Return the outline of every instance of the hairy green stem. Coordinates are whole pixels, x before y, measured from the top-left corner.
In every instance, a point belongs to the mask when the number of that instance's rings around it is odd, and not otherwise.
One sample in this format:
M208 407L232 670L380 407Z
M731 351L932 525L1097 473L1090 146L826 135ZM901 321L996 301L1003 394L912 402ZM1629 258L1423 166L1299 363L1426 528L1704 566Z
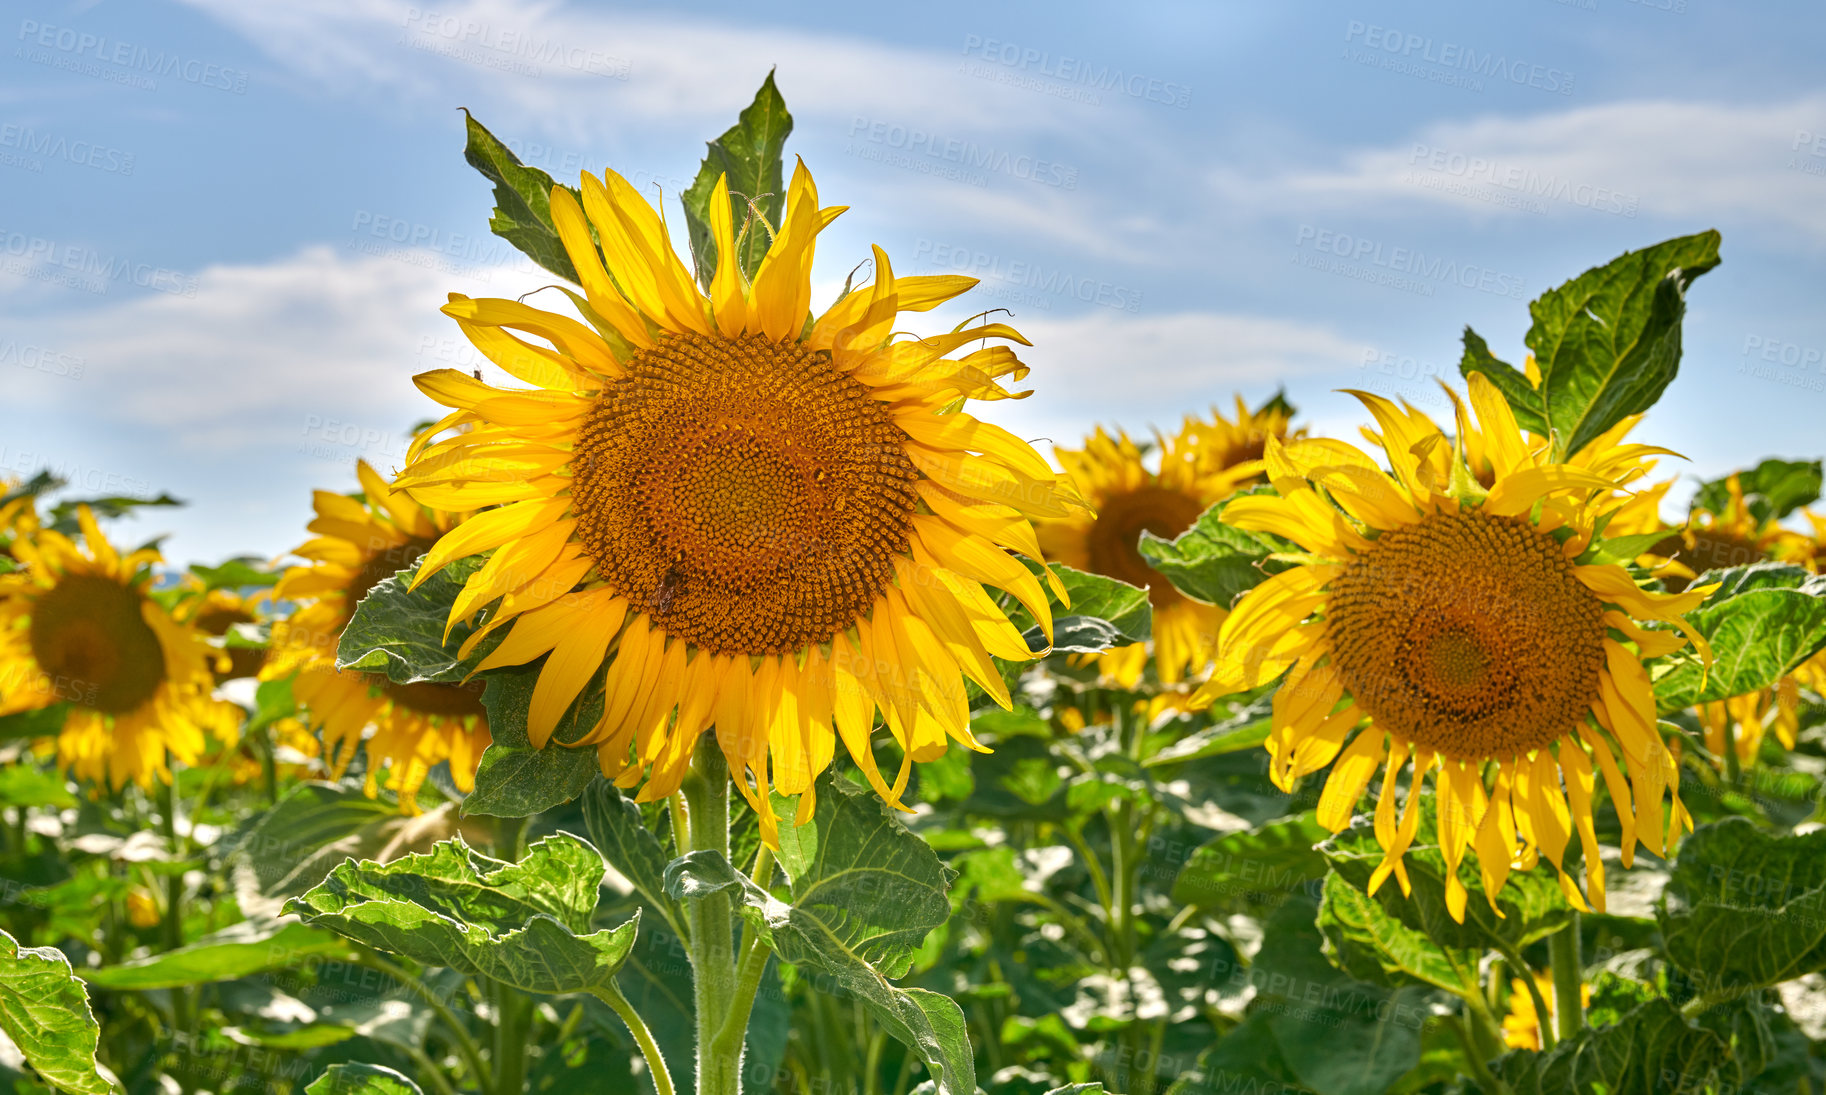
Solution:
M533 1010L533 1000L508 985L496 982L491 985L496 1013L494 1066L496 1095L523 1095L525 1085L527 1037Z
M747 1026L759 985L765 973L771 952L757 937L746 942L738 967L733 994L723 1021L713 1038L712 1053L719 1059L733 1059L739 1061L744 1044Z
M166 875L166 900L162 926L163 942L166 950L174 950L183 946L184 871L180 868ZM177 773L173 771L159 789L159 799L162 829L174 863L181 863L184 857L177 830L177 811L175 785ZM174 1030L182 1034L192 1033L191 999L189 986L177 985L169 989ZM179 1087L185 1094L194 1089L187 1078L180 1077Z
M720 1052L717 1036L730 1016L737 989L735 939L737 917L729 895L719 892L692 900L687 913L691 931L689 951L693 972L697 1032L696 1047L696 1095L738 1095L742 1044L738 1040L733 1052ZM729 856L729 769L713 734L700 736L689 772L681 787L687 805L691 851L715 851L727 860Z
M1555 1001L1554 1017L1560 1040L1576 1037L1584 1024L1582 990L1583 968L1580 937L1580 915L1574 910L1565 926L1550 938L1550 950Z
M1443 1019L1453 1030L1465 1048L1467 1061L1471 1069L1473 1077L1482 1089L1490 1095L1510 1095L1510 1089L1491 1072L1470 1030L1462 1017L1449 1015Z
M649 1029L643 1019L612 981L606 989L594 993L623 1020L634 1037L651 1074L657 1095L675 1095L674 1085L665 1061Z
M407 1046L407 1052L419 1066L424 1078L428 1080L432 1088L440 1095L457 1095L450 1081L423 1050L412 1046Z

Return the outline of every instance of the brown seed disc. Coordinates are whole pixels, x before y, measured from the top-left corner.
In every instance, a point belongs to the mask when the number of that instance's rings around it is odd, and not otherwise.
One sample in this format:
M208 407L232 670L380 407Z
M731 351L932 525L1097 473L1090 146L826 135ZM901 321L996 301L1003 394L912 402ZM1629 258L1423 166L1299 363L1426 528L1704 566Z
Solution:
M68 575L37 599L29 625L32 653L59 698L109 714L130 712L151 698L166 676L163 651L156 634L141 616L142 599L136 592L108 579L91 575Z
M481 700L484 682L476 681L467 684L443 684L428 682L397 684L377 675L375 679L381 686L384 694L398 705L423 715L457 718L473 715L486 716Z
M575 443L572 495L579 539L609 583L668 633L717 654L778 654L827 641L869 611L893 577L892 557L907 552L919 474L906 453L907 438L867 388L835 367L827 353L755 335L734 339L689 334L668 336L630 361L626 374L601 393Z
M1348 692L1381 726L1422 748L1465 760L1507 758L1546 746L1578 726L1598 694L1605 633L1600 599L1576 578L1558 543L1525 521L1469 510L1430 518L1383 535L1331 583L1326 615L1333 657Z
M1184 599L1170 582L1148 565L1138 550L1138 541L1143 530L1168 539L1179 535L1193 524L1205 508L1197 499L1161 486L1145 486L1135 490L1107 495L1102 499L1088 537L1089 564L1091 571L1138 586L1149 587L1151 604L1156 610Z

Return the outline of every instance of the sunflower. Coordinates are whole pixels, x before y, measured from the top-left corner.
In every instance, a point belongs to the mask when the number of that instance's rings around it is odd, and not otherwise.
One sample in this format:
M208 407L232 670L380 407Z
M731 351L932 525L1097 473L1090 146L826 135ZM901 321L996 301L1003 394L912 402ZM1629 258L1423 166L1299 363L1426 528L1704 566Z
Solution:
M333 776L341 776L367 733L367 794L377 795L381 770L387 771L386 789L396 792L403 811L415 811L415 796L431 768L447 759L457 787L471 790L477 763L490 738L478 686L428 683L396 684L379 675L335 669L337 642L358 604L377 583L414 564L438 538L459 524L464 514L428 509L386 484L365 461L357 461L362 500L321 490L314 493L315 518L306 528L319 535L294 550L307 563L286 570L273 592L274 598L294 600L299 606L288 619L276 622L262 680L281 680L295 673L293 695L321 727Z
M228 645L226 640L234 626L257 624L269 591L261 590L252 594L221 588L205 591L193 583L191 594L181 613L187 622L216 641L212 661L212 670L218 683L228 680L257 677L265 658L265 649L257 647Z
M1603 909L1603 872L1592 817L1594 759L1621 818L1626 867L1638 842L1660 855L1688 818L1679 802L1675 760L1657 732L1653 692L1643 661L1683 647L1681 636L1637 623L1649 619L1678 627L1709 658L1703 639L1681 618L1712 586L1675 595L1643 591L1621 566L1580 564L1599 520L1625 500L1617 490L1639 453L1594 453L1583 468L1551 463L1540 449L1527 447L1506 402L1484 377L1468 382L1480 429L1461 411L1456 446L1421 428L1381 397L1354 391L1378 421L1392 477L1354 446L1329 439L1269 443L1264 460L1278 495L1240 498L1224 510L1228 523L1283 535L1306 548L1299 565L1269 578L1241 599L1220 630L1220 655L1200 700L1260 686L1288 672L1273 700L1270 776L1280 789L1336 760L1318 803L1319 821L1341 831L1378 767L1385 767L1374 827L1386 855L1372 878L1371 893L1393 873L1408 893L1403 854L1418 827L1421 780L1434 770L1449 912L1462 921L1467 893L1455 871L1473 844L1492 906L1514 862L1529 870L1542 854L1558 868L1573 828L1581 835L1590 902ZM1474 433L1490 455L1494 481L1487 490L1473 480L1463 455ZM1395 788L1411 759L1414 778L1398 821ZM1577 887L1560 868L1560 883L1570 902L1586 907ZM1663 791L1672 787L1673 809L1664 822Z
M1722 512L1695 509L1685 526L1651 548L1647 560L1654 565L1654 573L1668 589L1679 591L1706 570L1736 567L1774 559L1816 569L1814 542L1804 535L1784 528L1774 517L1759 518L1747 503L1739 475L1733 474L1726 479L1726 500Z
M759 812L768 841L777 839L769 785L813 808L812 778L830 763L837 736L881 796L897 805L909 766L890 788L875 767L869 741L877 707L909 760L937 757L951 737L972 748L965 676L1006 707L1011 700L991 657L1028 660L1031 651L983 584L1009 591L1052 634L1044 579L1063 602L1066 593L1049 570L1038 576L1009 551L1041 560L1029 517L1064 517L1076 503L1071 491L1024 440L955 408L964 398L1011 398L996 379L1027 374L1011 348L993 344L952 360L944 355L984 339L1026 342L1004 324L984 323L926 339L894 339L898 313L928 310L976 284L962 276L898 277L876 247L873 284L846 292L818 319L809 314L814 238L844 209L824 207L802 162L791 179L784 217L751 283L739 267L726 179L709 200L717 261L706 298L670 247L661 217L617 174L583 175L581 204L562 186L552 189L552 216L585 292L570 295L588 324L511 301L453 297L444 310L491 361L538 390L503 391L451 369L418 376L420 389L455 410L438 425L471 429L442 443L417 445L397 484L431 506L499 505L443 538L420 565L419 582L455 559L495 548L450 610L452 623L499 599L501 603L469 642L511 621L512 631L482 666L517 665L548 654L530 704L528 736L542 748L572 702L607 662L604 713L573 745L595 746L603 773L649 801L677 790L699 734L712 723L738 787Z
M1162 683L1173 685L1210 663L1224 607L1189 599L1146 563L1137 545L1143 531L1171 539L1188 529L1207 508L1260 475L1262 450L1268 439L1287 436L1286 406L1278 400L1252 414L1238 398L1236 420L1228 420L1214 407L1210 421L1187 417L1177 435L1157 438L1158 470L1150 470L1141 447L1120 431L1113 437L1099 427L1081 449L1055 448L1055 457L1096 514L1080 513L1068 519L1036 523L1041 549L1064 564L1147 588L1153 612L1153 637L1156 671ZM1137 643L1081 658L1118 686L1129 691L1137 687L1147 663L1148 643Z
M232 742L238 725L234 705L213 698L207 637L178 621L148 595L158 552L147 547L122 556L102 535L87 505L77 511L82 544L31 521L17 521L11 551L20 569L0 577L0 716L68 703L68 712L55 744L59 764L77 778L121 788L128 780L147 788L171 778L169 759L192 765L202 756L208 735Z
M1566 464L1583 469L1595 460L1602 460L1622 485L1650 475L1659 463L1653 457L1658 454L1678 455L1660 447L1625 443L1625 439L1645 417L1639 414L1626 417L1566 458ZM1676 480L1672 478L1632 491L1625 502L1611 510L1603 535L1612 537L1657 531L1667 526L1659 518L1659 505ZM1495 482L1496 469L1486 438L1475 430L1468 430L1463 439L1463 459L1472 477L1486 490ZM1402 399L1397 413L1405 422L1405 428L1420 435L1445 434L1429 415ZM1453 407L1456 424L1468 420L1462 397L1442 380L1438 382ZM1525 359L1525 375L1537 388L1541 379L1532 353ZM1549 439L1523 432L1526 448L1546 448ZM1361 433L1374 444L1381 445L1381 435L1375 428L1364 426Z
M1726 480L1727 498L1723 512L1696 509L1686 526L1657 545L1644 560L1669 589L1681 589L1706 570L1776 559L1819 573L1826 558L1820 547L1826 536L1826 521L1810 511L1802 510L1815 528L1812 537L1784 528L1775 518L1758 519L1746 502L1739 477L1735 473ZM1709 751L1722 761L1728 749L1734 751L1738 762L1747 764L1755 759L1770 727L1784 748L1794 749L1798 737L1802 686L1818 692L1826 689L1826 653L1819 653L1767 688L1697 705L1696 711Z

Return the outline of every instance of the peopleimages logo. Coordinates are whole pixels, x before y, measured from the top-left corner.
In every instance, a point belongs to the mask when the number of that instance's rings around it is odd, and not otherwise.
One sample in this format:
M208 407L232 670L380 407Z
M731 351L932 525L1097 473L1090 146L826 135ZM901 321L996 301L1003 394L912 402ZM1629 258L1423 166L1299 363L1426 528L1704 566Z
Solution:
M1027 73L1098 91L1120 94L1142 101L1159 103L1181 109L1188 109L1191 88L1187 85L1122 71L1119 67L1092 62L1066 55L1054 56L1049 52L968 33L964 40L963 54Z
M972 141L945 137L916 128L858 117L853 119L850 129L851 154L857 154L856 141L866 142L894 152L921 157L952 165L961 170L999 173L1068 190L1076 190L1079 169L1030 155L1014 153Z
M1638 195L1621 193L1606 187L1574 182L1553 174L1543 174L1520 166L1416 143L1408 160L1410 166L1512 192L1524 198L1546 198L1593 210L1632 218L1637 215L1640 200Z
M28 126L8 123L0 126L0 162L8 162L14 155L22 160L17 166L26 166L28 170L42 171L42 160L61 161L124 176L133 175L135 157L133 153L83 140L72 141L55 133L41 133Z
M1566 70L1510 58L1494 51L1479 52L1475 47L1352 20L1347 23L1346 42L1374 52L1358 55L1347 49L1346 58L1366 62L1381 54L1381 66L1427 64L1452 73L1511 83L1569 96L1574 89L1574 75ZM1481 91L1481 86L1460 81L1454 81Z
M247 88L248 72L83 31L23 19L17 37L23 44L14 54L21 59L155 91L157 83L148 77L172 77L195 85L243 94ZM102 70L97 63L113 67Z
M1294 262L1312 268L1430 296L1432 284L1445 283L1519 300L1527 298L1526 284L1520 277L1497 271L1477 263L1464 262L1402 246L1388 246L1377 240L1302 224L1297 230Z

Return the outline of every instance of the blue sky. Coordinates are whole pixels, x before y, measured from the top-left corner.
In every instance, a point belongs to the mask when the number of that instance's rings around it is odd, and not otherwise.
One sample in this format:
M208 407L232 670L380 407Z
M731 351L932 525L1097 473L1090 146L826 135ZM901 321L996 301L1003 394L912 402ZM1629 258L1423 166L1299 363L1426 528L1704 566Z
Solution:
M1686 452L1688 474L1709 477L1772 455L1815 458L1826 448L1826 82L1818 58L1826 13L1817 3L1724 4L1718 0L1504 0L1498 3L1101 4L745 5L320 0L61 3L25 0L0 22L0 475L53 467L86 493L171 491L191 504L131 518L124 537L165 534L173 562L278 554L303 539L311 488L353 489L355 458L396 468L406 427L436 411L409 383L413 372L474 362L437 308L447 291L515 297L551 281L486 232L490 189L461 159L462 106L556 177L609 166L671 201L771 67L798 123L787 152L805 157L826 200L853 207L820 241L819 302L879 243L903 272L972 271L985 281L945 325L980 307L1007 307L1032 340L1033 398L990 411L1023 436L1072 442L1097 421L1142 431L1241 394L1255 402L1282 385L1317 430L1352 432L1363 417L1337 388L1365 387L1439 406L1430 373L1453 375L1465 323L1519 363L1529 298L1622 251L1713 226L1724 232L1724 262L1692 290L1681 375L1638 436Z

